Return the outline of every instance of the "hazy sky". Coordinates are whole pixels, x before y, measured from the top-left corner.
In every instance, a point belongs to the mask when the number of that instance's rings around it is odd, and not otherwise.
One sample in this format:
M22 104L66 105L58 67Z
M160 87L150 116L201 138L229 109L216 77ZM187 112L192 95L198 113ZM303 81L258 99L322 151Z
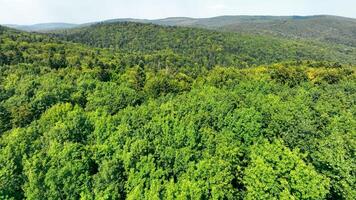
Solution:
M179 16L196 17L209 17L223 15L303 15L326 14L343 16L356 18L356 0L0 0L0 24L29 24L49 22L62 22L79 23L97 21L116 18L143 18L152 19Z

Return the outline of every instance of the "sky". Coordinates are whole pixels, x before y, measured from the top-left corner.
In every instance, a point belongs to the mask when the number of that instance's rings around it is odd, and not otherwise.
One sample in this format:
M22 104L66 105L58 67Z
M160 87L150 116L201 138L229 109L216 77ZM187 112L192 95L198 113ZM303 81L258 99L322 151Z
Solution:
M195 17L199 18L210 17L225 15L312 15L325 14L356 18L356 0L0 0L0 24L21 24L26 25L40 23L54 22L81 23L99 21L108 19L125 18L156 19L170 17Z

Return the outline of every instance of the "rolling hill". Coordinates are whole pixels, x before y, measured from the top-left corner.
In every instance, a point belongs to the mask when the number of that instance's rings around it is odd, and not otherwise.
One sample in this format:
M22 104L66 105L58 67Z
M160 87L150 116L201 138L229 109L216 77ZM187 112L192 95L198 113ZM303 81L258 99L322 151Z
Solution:
M196 27L223 31L275 36L294 39L306 39L337 44L341 44L354 47L356 46L356 19L327 15L318 15L316 16L222 16L210 18L197 18L177 17L153 20L128 18L107 20L102 22L96 22L84 24L72 24L58 23L40 24L29 26L9 25L12 27L20 30L31 31L46 31L75 28L89 26L93 24L100 23L128 22L149 23L160 25L175 26Z
M200 64L207 64L207 62L202 63L201 61L205 60L209 62L208 66L221 65L234 65L238 64L255 65L268 64L288 60L313 60L334 61L344 63L356 63L356 49L352 47L344 45L332 45L320 42L315 42L308 40L301 40L282 38L266 35L257 35L245 33L238 33L222 32L197 28L162 26L151 24L145 24L133 22L105 22L90 26L55 32L54 36L60 39L84 44L96 47L118 49L129 52L132 51L151 53L157 51L168 50L191 59Z
M320 15L318 16L222 16L211 18L192 18L180 17L152 20L143 20L127 19L127 21L132 21L144 23L151 23L160 25L179 26L196 27L242 33L249 33L263 35L269 35L288 38L299 39L308 39L339 44L356 47L356 19L325 15ZM107 22L112 22L116 20L111 20Z
M303 17L299 16L275 17L271 16L225 16L213 18L201 19L177 18L170 18L153 22L160 24L184 26L202 27L212 29L255 34L266 35L271 35L289 38L300 39L311 39L321 41L347 45L356 47L356 21L355 19L332 16L328 16L307 16Z

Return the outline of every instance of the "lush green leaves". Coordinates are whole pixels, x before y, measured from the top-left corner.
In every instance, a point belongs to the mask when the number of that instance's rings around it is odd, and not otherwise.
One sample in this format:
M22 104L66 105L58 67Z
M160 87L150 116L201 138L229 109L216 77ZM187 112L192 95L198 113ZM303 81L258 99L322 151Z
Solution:
M284 146L280 142L272 143L265 142L265 143L252 146L250 150L251 151L249 164L244 172L244 182L246 186L246 199L324 199L329 190L329 180L316 172L312 166L305 164L299 152L290 150Z
M5 30L0 34L0 199L243 199L355 199L355 117L356 81L353 67L332 62L296 61L256 67L249 64L270 63L291 58L288 52L278 50L280 42L266 51L259 49L275 43L264 39L252 40L252 36L237 38L228 34L209 32L201 30L127 24L128 29L118 34L119 44L104 40L90 40L91 34L105 33L106 28L111 31L117 26L97 27L104 31L84 33L83 38L93 46L113 44L114 49L102 49L61 41L45 35L22 33ZM135 41L132 31L144 30ZM146 33L154 34L145 43ZM242 69L235 66L250 67ZM106 38L104 34L98 38Z

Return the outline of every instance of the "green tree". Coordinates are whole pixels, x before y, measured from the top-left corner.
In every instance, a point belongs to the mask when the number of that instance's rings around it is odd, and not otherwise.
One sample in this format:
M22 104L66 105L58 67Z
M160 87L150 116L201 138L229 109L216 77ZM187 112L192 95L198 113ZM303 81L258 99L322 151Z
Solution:
M10 129L12 127L11 124L11 114L7 109L0 105L0 136L6 131Z
M139 104L141 100L140 94L133 89L111 82L99 84L94 93L88 95L87 100L88 100L86 109L92 111L99 109L103 110L111 114L115 114L120 110L128 106L134 106Z
M267 142L260 144L251 146L249 158L251 159L247 167L244 172L244 176L243 181L246 188L245 198L248 199L324 199L328 193L330 180L315 171L314 167L309 164L306 164L302 159L301 154L297 151L291 151L279 141L272 143Z

